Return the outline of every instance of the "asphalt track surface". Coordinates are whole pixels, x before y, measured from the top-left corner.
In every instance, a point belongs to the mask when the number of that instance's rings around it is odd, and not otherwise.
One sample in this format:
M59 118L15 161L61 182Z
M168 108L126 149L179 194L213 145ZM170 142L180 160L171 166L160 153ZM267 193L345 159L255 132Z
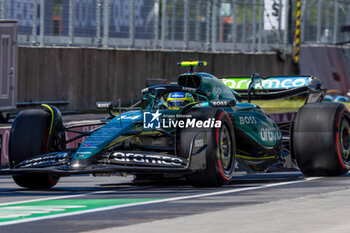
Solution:
M131 177L119 177L115 176L107 177L75 176L62 178L54 188L49 190L27 190L16 186L10 176L0 177L0 232L31 232L35 233L46 232L54 233L59 232L180 232L212 232L216 230L234 232L298 232L307 230L311 232L349 232L348 217L350 213L350 188L350 175L338 177L321 177L307 178L298 172L277 173L237 176L227 185L217 188L194 188L184 182L150 182L134 184ZM79 206L91 202L102 202L109 202L103 206L96 204L93 208L69 212L52 211L52 215L36 217L34 213L30 216L7 220L1 217L4 212L3 208L7 206L40 206L39 202L45 202L44 206L50 205L70 207L74 205Z

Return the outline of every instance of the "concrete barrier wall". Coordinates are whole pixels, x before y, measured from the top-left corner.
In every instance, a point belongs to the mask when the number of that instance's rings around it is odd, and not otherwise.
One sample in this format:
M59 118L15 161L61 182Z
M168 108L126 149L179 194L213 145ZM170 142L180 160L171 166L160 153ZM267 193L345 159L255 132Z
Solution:
M72 103L60 108L64 110L78 110L83 111L95 109L95 102L113 100L122 98L123 103L135 101L140 98L140 91L145 87L147 78L159 78L175 80L177 75L187 70L176 66L177 62L183 60L203 60L208 61L208 67L199 69L199 70L211 73L218 77L222 77L230 75L248 75L257 72L265 76L272 75L284 75L291 74L290 65L290 56L286 57L284 62L273 53L265 54L233 54L161 51L129 50L111 50L88 48L43 48L19 47L18 85L18 101L39 101L68 100Z
M349 91L350 87L350 49L338 46L302 46L300 52L300 73L304 75L311 75L317 77L323 81L324 85L327 89L334 89L339 91L340 93L345 94Z

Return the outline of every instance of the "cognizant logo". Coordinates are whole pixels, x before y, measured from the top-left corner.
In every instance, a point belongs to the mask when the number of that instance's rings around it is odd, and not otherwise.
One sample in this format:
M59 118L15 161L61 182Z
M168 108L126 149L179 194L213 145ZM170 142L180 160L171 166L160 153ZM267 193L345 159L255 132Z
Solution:
M210 118L206 120L199 120L195 118L187 117L189 118L165 118L167 117L161 118L161 114L158 109L156 112L144 112L144 118L143 127L146 129L170 128L178 128L176 127L183 128L220 128L222 123L220 120L216 120L215 118Z

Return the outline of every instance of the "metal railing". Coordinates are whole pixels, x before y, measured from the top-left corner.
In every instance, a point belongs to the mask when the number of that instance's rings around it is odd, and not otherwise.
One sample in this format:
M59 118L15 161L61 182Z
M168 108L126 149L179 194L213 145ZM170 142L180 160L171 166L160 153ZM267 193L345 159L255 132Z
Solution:
M258 52L276 50L290 51L293 43L295 20L296 0L0 0L0 18L15 19L19 20L19 41L21 45L44 46L79 46L113 48L168 49L173 50ZM301 33L302 43L335 44L350 40L349 33L342 32L346 25L350 25L350 0L302 0Z

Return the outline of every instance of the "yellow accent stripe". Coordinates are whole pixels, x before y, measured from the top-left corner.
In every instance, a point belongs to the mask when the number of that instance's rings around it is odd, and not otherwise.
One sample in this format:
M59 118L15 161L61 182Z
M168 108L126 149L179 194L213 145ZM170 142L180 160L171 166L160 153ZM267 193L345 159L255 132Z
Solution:
M237 152L242 153L248 155L250 154L246 152L237 148L237 150L236 148Z
M179 64L182 66L199 66L201 64L203 66L207 66L207 62L205 61L201 62L203 61L183 61Z
M53 126L54 118L54 113L52 109L49 105L45 104L42 104L42 106L48 108L51 112L52 118L51 116L51 121L49 134L51 135L52 130Z
M245 156L236 154L236 157L240 157L246 159L252 159L256 160L267 159L275 158L275 156L271 156L261 157L260 158L256 157Z

